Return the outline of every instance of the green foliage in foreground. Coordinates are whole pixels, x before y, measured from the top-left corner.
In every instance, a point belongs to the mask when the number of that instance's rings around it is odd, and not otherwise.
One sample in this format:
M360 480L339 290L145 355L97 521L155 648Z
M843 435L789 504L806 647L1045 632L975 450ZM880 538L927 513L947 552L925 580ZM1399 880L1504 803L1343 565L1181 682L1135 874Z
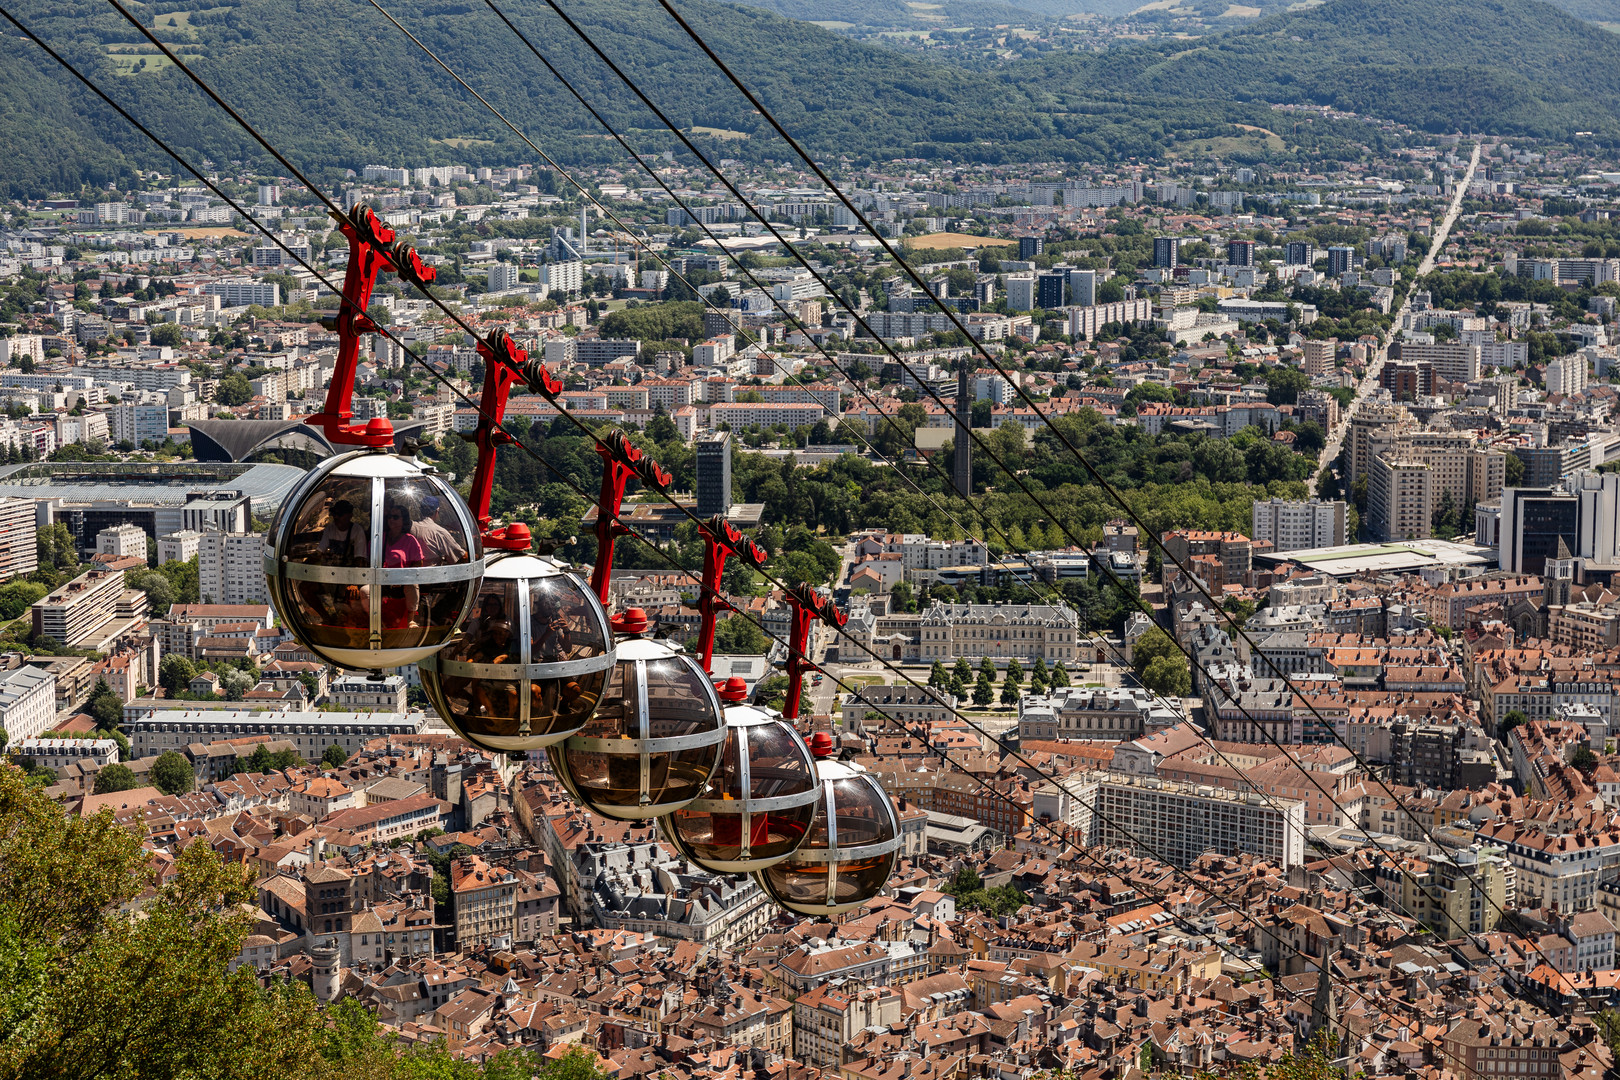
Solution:
M0 767L0 1078L47 1077L72 1080L112 1077L327 1078L490 1080L604 1080L592 1054L583 1050L551 1063L526 1051L508 1050L483 1065L454 1060L441 1046L409 1047L395 1041L353 1000L322 1011L307 988L297 983L261 987L251 966L228 970L252 924L256 894L247 869L224 863L206 844L193 844L179 854L173 875L136 914L122 909L155 884L136 836L116 825L108 812L86 820L65 815L58 806L28 786L20 769Z

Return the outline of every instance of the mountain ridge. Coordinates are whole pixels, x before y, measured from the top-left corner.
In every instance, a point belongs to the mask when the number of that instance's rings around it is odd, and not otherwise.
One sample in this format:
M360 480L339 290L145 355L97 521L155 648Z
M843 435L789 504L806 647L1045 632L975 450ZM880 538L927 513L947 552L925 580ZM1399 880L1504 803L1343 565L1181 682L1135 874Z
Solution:
M1161 156L1190 141L1237 134L1232 125L1274 126L1272 103L1326 104L1439 132L1470 129L1545 137L1590 130L1607 143L1620 141L1620 39L1536 0L1335 0L1312 10L1271 16L1229 33L1081 55L1055 55L981 72L859 41L750 7L710 0L681 0L683 12L798 138L827 160L1111 161ZM330 180L370 162L501 164L534 155L361 0L187 0L191 7L153 10L162 35L184 46L199 73L301 165ZM169 169L173 166L25 40L9 34L0 43L14 77L0 83L0 142L27 149L0 180L14 195L75 188L74 177L100 183L134 167ZM701 135L717 156L786 161L791 154L659 8L648 0L595 0L574 15L683 128L740 133L731 141ZM173 68L123 76L143 39L105 6L88 0L34 1L20 17L166 138L217 163L264 160L262 152ZM561 161L584 164L622 160L597 126L483 6L466 0L427 0L401 19ZM676 142L537 0L509 0L502 7L644 154L677 148ZM1366 140L1357 126L1314 121L1279 131L1293 151ZM1443 16L1454 32L1436 35Z

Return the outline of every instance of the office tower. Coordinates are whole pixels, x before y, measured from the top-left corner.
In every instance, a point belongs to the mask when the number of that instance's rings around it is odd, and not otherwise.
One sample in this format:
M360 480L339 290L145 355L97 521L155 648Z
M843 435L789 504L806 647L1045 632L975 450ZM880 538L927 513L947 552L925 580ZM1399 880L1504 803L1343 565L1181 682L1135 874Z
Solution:
M1241 240L1235 239L1229 241L1227 247L1227 260L1229 265L1240 267L1254 267L1256 244L1254 240Z
M1327 273L1330 277L1336 277L1353 269L1354 255L1354 248L1347 246L1333 246L1328 248L1327 255L1328 262Z
M1039 274L1037 280L1037 306L1043 309L1053 310L1064 306L1066 274L1062 272L1048 272Z
M1040 237L1019 237L1019 260L1030 260L1043 253L1044 249L1044 240Z
M1096 287L1097 275L1095 270L1071 270L1068 276L1068 285L1071 303L1080 306L1093 306L1096 302Z
M1168 236L1155 237L1153 247L1155 268L1172 269L1178 265L1179 244L1177 238Z
M697 514L704 518L727 514L731 505L732 481L732 449L730 432L720 431L703 437L696 442L696 474Z
M967 360L958 360L958 372L956 402L956 429L954 438L953 477L957 493L966 499L972 496L971 458L969 425L971 418L972 400L969 387L969 376Z

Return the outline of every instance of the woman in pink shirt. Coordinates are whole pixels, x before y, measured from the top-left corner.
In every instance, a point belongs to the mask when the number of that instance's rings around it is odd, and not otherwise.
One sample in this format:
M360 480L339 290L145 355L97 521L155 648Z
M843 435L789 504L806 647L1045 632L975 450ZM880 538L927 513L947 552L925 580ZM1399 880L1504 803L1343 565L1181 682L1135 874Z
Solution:
M414 516L411 500L394 496L385 504L384 517L383 568L419 567L425 563L425 553L422 544L411 532ZM395 629L409 627L419 606L420 591L417 585L394 585L384 587L382 606L383 627Z

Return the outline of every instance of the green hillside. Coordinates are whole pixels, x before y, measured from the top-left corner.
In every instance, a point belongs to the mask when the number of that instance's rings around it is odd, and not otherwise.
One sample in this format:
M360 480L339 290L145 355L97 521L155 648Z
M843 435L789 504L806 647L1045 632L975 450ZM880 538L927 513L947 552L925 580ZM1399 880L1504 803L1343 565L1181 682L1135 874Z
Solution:
M160 35L193 57L197 71L300 164L327 174L368 163L509 162L534 156L368 6L357 1L245 0L222 4L193 0L194 10L145 5ZM682 6L691 20L791 129L821 154L862 159L913 156L990 160L1095 159L1156 153L1156 136L1130 107L1052 115L1045 102L998 76L902 55L756 9L692 0ZM107 6L87 0L31 1L19 17L95 77L161 134L220 163L261 160L257 148ZM430 1L398 15L550 151L569 162L619 160L621 153L481 3ZM682 127L743 133L723 143L727 156L782 158L786 150L651 0L592 0L577 15ZM0 137L6 146L26 149L0 177L15 192L39 192L85 158L168 168L25 40L0 37L0 64L21 76L0 92L17 106L0 115ZM647 151L677 144L538 0L516 0L504 6L586 96ZM1221 131L1254 110L1192 102L1166 110L1184 127Z
M690 19L791 130L825 159L884 160L900 157L986 161L1116 160L1174 153L1178 145L1241 135L1232 125L1276 126L1269 101L1331 104L1436 130L1470 129L1558 136L1585 129L1620 142L1620 38L1531 0L1333 0L1321 8L1263 19L1231 34L1091 55L1060 55L982 72L891 50L761 10L707 0L683 0ZM328 179L366 164L505 163L534 156L361 0L190 0L189 5L147 4L140 10L215 86L303 166ZM0 36L0 144L11 150L0 189L29 195L105 179L122 169L171 167L25 40ZM226 170L233 161L263 163L262 153L107 6L90 0L30 1L19 15L165 136ZM788 152L651 0L591 0L576 12L599 42L629 69L678 122L730 157L782 161ZM576 162L620 161L619 151L482 5L471 0L427 0L398 14L559 159ZM512 0L506 7L581 90L646 152L672 148L676 143L537 0ZM1287 142L1364 138L1355 126L1318 123L1282 129ZM1279 145L1256 136L1234 153L1275 154Z
M1202 94L1222 99L1329 105L1437 131L1467 130L1558 137L1589 130L1607 143L1620 139L1620 37L1535 0L1333 0L1317 8L1273 16L1226 35L1087 56L1063 56L1020 64L1008 73L1028 93L1049 92L1061 100L1071 93L1082 101L1103 84L1128 93L1160 95L1167 99Z

